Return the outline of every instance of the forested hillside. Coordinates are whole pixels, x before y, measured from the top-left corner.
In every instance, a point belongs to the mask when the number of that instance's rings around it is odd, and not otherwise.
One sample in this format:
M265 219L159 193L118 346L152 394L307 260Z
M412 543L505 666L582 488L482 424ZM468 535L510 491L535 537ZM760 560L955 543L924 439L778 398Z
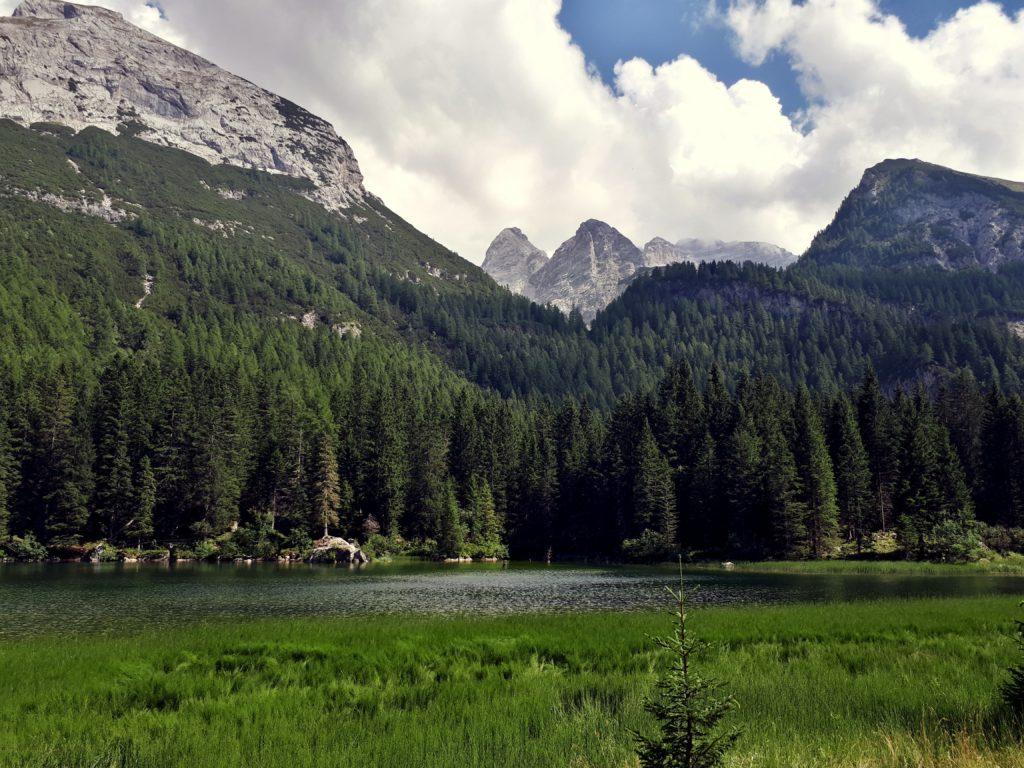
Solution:
M644 275L586 329L580 318L538 307L496 286L484 273L414 230L374 199L339 216L300 196L308 182L222 166L124 135L39 124L30 130L5 121L0 129L0 536L16 556L79 551L89 541L145 550L172 542L198 556L263 556L302 550L327 527L381 551L411 550L439 556L651 556L677 548L704 554L819 557L843 551L897 549L915 557L963 557L978 544L973 515L1009 530L1017 526L1022 348L1007 324L1024 314L1024 292L1013 264L995 272L902 272L898 274L805 262L784 272L749 264L678 265ZM884 424L884 442L861 406L845 400L873 364L880 377L869 395ZM862 449L870 469L868 481L843 475ZM981 472L991 451L1005 461L997 478ZM949 408L952 390L971 407Z

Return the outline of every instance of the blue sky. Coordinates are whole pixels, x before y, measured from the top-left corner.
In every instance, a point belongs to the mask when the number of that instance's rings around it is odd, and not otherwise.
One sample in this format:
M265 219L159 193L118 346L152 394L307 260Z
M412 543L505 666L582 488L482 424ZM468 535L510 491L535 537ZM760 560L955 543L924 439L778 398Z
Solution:
M733 54L728 29L705 20L706 0L564 0L559 22L584 52L589 63L597 67L605 81L611 84L616 61L640 57L655 65L672 60L683 54L693 56L728 85L743 77L764 81L780 99L786 112L791 113L807 105L784 55L774 54L760 67L749 66ZM922 38L939 23L955 14L958 9L974 4L969 0L882 0L880 6L884 12L898 14L911 35ZM1008 13L1024 9L1024 0L1005 0L1001 4Z

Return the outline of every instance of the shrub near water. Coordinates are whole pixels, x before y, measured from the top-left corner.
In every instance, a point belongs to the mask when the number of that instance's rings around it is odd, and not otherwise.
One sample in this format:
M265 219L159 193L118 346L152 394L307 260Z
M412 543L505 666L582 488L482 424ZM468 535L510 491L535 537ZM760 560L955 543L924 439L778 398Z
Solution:
M185 627L133 637L43 638L5 642L0 648L0 766L34 766L402 766L637 766L631 731L651 731L643 700L669 659L652 648L648 637L664 632L665 614L603 614L485 618L428 618L303 619ZM996 717L999 686L1016 657L1011 630L1013 599L985 598L702 610L693 616L695 631L719 649L706 658L706 674L729 681L739 705L726 723L743 731L727 766L799 766L1024 765L1018 744Z

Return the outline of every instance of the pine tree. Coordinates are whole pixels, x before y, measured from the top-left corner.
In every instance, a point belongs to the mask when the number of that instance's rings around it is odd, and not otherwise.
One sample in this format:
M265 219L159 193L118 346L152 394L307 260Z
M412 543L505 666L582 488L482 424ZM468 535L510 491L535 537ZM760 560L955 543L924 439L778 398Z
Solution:
M925 394L920 390L914 398L902 397L898 402L902 436L899 461L900 479L896 499L900 540L909 556L921 559L961 560L973 546L973 510L960 464L949 440L948 432L937 420Z
M638 533L648 530L659 533L668 547L674 547L677 538L676 507L672 470L655 441L649 423L644 419L640 439L637 449L637 467L634 483L633 497L634 501L634 525Z
M157 500L157 482L149 456L145 456L140 460L137 486L138 490L138 505L134 524L126 534L135 538L138 542L147 541L153 537L153 516Z
M475 554L484 557L499 557L505 554L502 542L503 533L501 522L497 514L490 486L484 479L474 475L470 482L468 505L468 541Z
M890 409L881 390L877 376L873 368L868 366L857 394L857 415L860 432L868 457L872 478L873 512L871 526L886 532L891 524L896 466L896 433L890 414Z
M15 482L15 473L11 434L8 419L8 413L5 396L0 388L0 542L6 541L11 532L11 503Z
M798 389L794 405L794 453L800 486L799 498L805 510L804 526L806 533L806 555L820 559L834 551L838 542L838 515L834 474L818 413L806 388L802 386Z
M756 539L762 447L751 416L742 412L734 429L728 440L724 458L720 466L728 480L723 483L725 490L723 501L713 519L712 538L720 547L727 546L730 551L751 555L760 544Z
M119 358L109 365L101 378L100 411L97 428L96 499L99 528L110 542L119 542L132 537L138 505L133 479L132 459L130 454L129 387L127 359Z
M858 553L862 551L866 540L871 533L872 480L868 456L864 448L851 403L845 395L838 395L834 401L830 418L829 443L836 480L839 523L848 540L854 542Z
M33 473L41 518L42 535L48 544L58 546L73 545L81 541L88 515L88 501L92 488L90 443L81 429L80 406L70 385L68 372L62 369L44 389L41 399L43 407L34 450Z
M723 720L735 705L735 701L714 678L706 677L695 668L696 659L708 648L708 643L695 639L688 627L687 595L680 566L680 585L678 591L669 590L676 604L675 630L672 636L655 640L658 646L671 654L671 668L657 683L655 696L647 702L646 709L659 723L659 733L652 737L636 734L640 764L646 768L713 768L722 765L723 759L738 737L738 731L723 728Z
M337 459L330 435L324 434L321 439L317 465L313 508L314 512L313 524L317 530L322 528L324 537L328 536L329 528L338 525L340 521L339 513L342 501Z
M440 518L438 526L437 549L438 555L443 558L454 558L462 556L464 552L466 530L452 480L448 479L444 484L443 498L440 513Z

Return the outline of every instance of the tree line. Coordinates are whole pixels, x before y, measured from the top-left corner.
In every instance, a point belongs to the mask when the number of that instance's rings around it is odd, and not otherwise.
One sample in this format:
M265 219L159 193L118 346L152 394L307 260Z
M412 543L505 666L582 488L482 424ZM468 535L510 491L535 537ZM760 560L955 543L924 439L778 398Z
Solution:
M884 392L871 368L851 393L813 394L804 386L791 392L772 376L744 376L731 389L717 365L699 382L685 362L674 364L652 392L622 399L607 415L569 398L559 405L503 399L462 382L439 365L370 341L350 343L285 326L242 351L217 346L209 332L204 353L164 340L141 353L116 352L94 378L62 360L34 379L6 379L0 390L0 539L39 542L57 551L99 539L121 547L156 548L175 542L207 554L272 556L283 550L301 551L326 532L350 537L382 551L408 551L435 556L656 558L680 551L703 557L804 558L897 553L917 559L969 559L983 542L1000 550L1019 546L1024 520L1024 404L1019 396L980 386L967 371L928 390ZM320 356L323 367L289 366L287 375L264 376L259 362L293 345L295 358Z

